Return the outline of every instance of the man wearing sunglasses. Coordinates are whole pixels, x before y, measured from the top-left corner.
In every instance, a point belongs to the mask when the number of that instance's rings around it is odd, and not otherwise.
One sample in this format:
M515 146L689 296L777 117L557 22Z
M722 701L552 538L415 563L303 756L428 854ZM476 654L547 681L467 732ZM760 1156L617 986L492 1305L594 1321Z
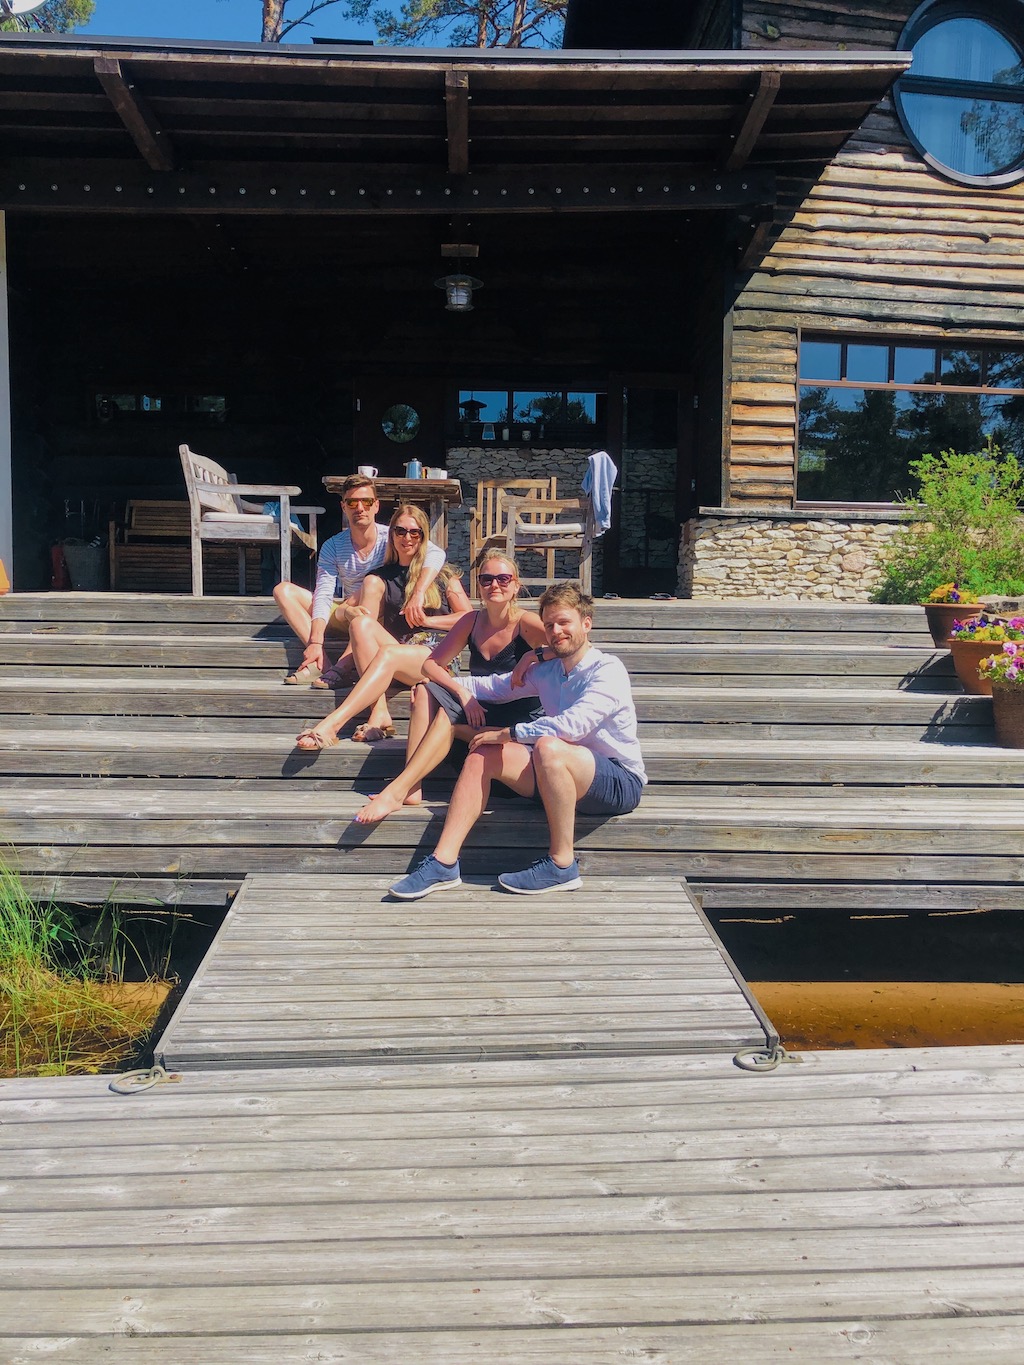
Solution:
M628 675L622 661L591 646L593 602L576 583L561 583L544 591L538 604L547 642L522 682L522 695L538 695L545 715L502 729L481 728L476 734L452 796L446 821L434 853L388 889L395 898L412 900L461 883L459 856L465 839L487 805L494 780L543 805L549 828L549 853L524 871L500 873L497 881L507 891L525 895L577 889L582 883L574 848L576 813L608 817L635 809L647 780L637 735L637 720ZM479 702L498 703L513 700L516 674L459 678Z
M352 662L348 645L332 673L325 677L324 637L328 632L347 637L351 619L359 611L362 582L368 573L383 564L388 542L388 526L375 520L380 506L373 479L355 473L343 481L340 498L347 528L326 541L319 552L314 593L289 582L278 584L273 594L284 619L305 646L302 664L284 680L288 684L332 687L346 682L346 665ZM445 552L431 542L427 549L424 566L403 615L411 627L424 627L427 619L423 604L424 593L445 563Z

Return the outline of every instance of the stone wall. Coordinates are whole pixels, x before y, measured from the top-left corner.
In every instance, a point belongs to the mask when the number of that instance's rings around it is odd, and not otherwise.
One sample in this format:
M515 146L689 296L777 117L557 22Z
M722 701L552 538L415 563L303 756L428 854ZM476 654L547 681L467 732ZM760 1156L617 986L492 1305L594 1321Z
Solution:
M680 543L678 593L681 598L763 598L796 600L869 601L881 575L876 565L877 557L903 519L899 512L851 511L836 517L779 508L758 516L739 509L700 509L700 514L683 525Z

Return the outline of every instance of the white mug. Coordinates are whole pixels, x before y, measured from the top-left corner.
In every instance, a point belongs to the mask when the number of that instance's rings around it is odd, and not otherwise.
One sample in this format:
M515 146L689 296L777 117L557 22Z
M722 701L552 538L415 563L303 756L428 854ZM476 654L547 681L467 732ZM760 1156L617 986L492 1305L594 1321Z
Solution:
M447 480L447 472L444 468L431 467L426 470L428 480Z
M378 477L378 471L377 467L366 465L357 466L357 473L372 478Z

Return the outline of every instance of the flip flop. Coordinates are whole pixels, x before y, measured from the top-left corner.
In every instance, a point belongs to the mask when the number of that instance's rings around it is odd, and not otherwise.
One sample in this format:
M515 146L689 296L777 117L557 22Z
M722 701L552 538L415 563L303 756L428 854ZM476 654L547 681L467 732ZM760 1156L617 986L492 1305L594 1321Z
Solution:
M296 738L296 747L305 752L315 752L325 748L336 746L339 742L338 736L330 737L325 736L312 727L302 731ZM302 744L303 739L313 740L312 744Z
M306 685L315 685L315 681L319 675L319 670L307 664L302 664L293 672L285 677L283 681L285 685L299 686Z
M358 726L351 736L352 742L374 743L384 739L395 738L397 733L396 728L393 724L383 726L369 725L364 723Z

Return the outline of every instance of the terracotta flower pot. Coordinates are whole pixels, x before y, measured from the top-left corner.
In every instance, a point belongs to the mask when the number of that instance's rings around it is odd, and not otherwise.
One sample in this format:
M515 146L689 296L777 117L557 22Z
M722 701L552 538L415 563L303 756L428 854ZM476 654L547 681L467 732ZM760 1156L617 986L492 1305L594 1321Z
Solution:
M950 632L954 621L966 621L976 619L984 613L984 606L979 603L961 603L957 604L937 603L923 603L929 630L936 646L948 646L950 641Z
M957 676L966 693L976 695L992 695L992 679L978 676L978 664L985 658L1002 651L1002 644L952 637L949 646Z
M994 723L995 721L996 743L1004 747L1024 749L1024 687L1019 683L995 681L992 688Z

